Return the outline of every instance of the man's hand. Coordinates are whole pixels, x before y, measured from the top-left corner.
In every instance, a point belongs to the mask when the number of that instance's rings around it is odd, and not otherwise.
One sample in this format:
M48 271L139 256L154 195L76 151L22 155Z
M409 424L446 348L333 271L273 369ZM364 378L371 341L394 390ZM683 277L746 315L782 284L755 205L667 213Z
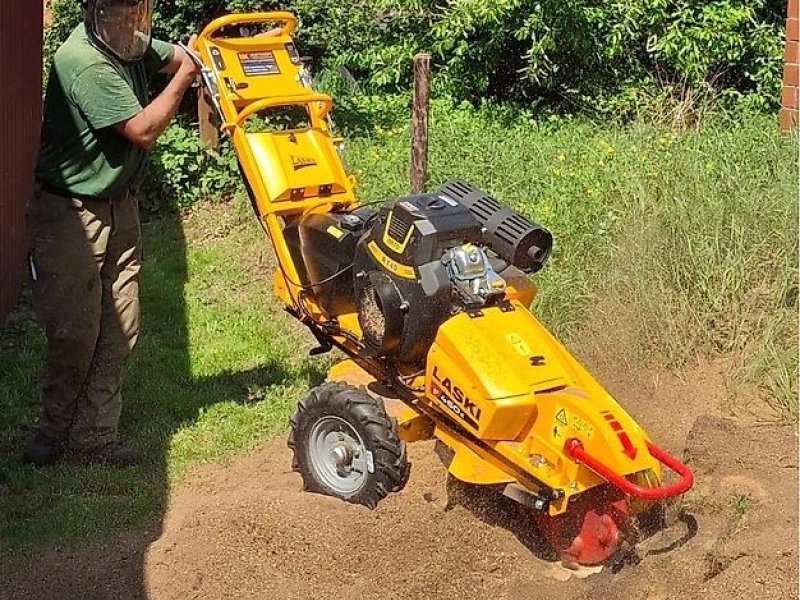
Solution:
M186 43L186 47L193 52L197 53L197 48L196 43L198 38L198 34L193 34ZM187 61L196 67L196 62L193 57L188 54L187 52L183 51L183 59L185 62ZM195 69L199 74L199 69Z
M275 37L281 35L284 28L278 27L256 35L255 37Z
M193 81L200 72L200 67L190 55L180 47L179 48L181 56L181 62L175 77L188 77ZM194 50L197 38L197 34L191 36L186 46L191 50Z
M174 44L173 47L174 51L172 61L163 68L159 71L162 73L176 74L185 60L189 58L186 53L180 45ZM198 36L194 33L190 38L186 45L194 51L196 42Z

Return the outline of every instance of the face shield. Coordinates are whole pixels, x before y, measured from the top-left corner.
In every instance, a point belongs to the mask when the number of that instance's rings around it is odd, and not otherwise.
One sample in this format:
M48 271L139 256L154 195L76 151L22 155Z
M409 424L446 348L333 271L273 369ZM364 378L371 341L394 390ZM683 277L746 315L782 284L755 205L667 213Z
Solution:
M90 20L91 34L101 45L119 59L126 62L133 62L142 58L150 46L151 38L152 12L152 0L96 0L90 8Z

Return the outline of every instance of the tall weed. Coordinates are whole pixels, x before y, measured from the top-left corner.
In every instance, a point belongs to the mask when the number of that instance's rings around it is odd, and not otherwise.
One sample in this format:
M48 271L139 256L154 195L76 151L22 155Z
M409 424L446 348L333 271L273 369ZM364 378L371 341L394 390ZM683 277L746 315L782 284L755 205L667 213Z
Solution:
M604 335L626 341L617 351L621 358L677 366L698 355L735 357L737 381L757 383L785 417L797 417L797 138L780 134L774 117L756 116L735 122L719 121L688 131L645 126L611 127L575 120L552 119L544 122L504 121L484 112L434 104L431 121L429 169L430 190L450 177L462 177L549 228L555 236L555 247L549 264L536 278L541 291L534 307L546 324L568 342L580 341L594 321L605 323ZM409 131L402 125L350 143L349 154L364 200L408 193Z

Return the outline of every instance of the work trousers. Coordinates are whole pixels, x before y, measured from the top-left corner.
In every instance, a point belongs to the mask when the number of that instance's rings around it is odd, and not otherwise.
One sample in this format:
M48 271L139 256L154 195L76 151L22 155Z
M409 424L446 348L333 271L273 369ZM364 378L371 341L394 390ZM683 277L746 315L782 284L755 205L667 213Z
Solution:
M131 192L108 199L71 198L45 191L38 185L26 212L30 251L29 262L35 310L46 332L46 366L41 393L43 409L38 433L54 441L67 443L76 450L94 450L116 441L122 403L121 386L123 369L137 340L140 320L139 295L139 275L141 264L141 231L137 201Z

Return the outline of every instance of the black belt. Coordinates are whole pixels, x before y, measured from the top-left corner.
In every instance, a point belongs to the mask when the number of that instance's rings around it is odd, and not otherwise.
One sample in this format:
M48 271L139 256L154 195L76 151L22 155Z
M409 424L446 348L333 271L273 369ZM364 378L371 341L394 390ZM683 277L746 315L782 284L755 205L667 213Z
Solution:
M116 197L121 197L127 195L127 191L114 197L101 197L76 193L65 190L47 181L37 180L41 190L48 193L66 198L74 198L83 201L106 202L110 202Z

